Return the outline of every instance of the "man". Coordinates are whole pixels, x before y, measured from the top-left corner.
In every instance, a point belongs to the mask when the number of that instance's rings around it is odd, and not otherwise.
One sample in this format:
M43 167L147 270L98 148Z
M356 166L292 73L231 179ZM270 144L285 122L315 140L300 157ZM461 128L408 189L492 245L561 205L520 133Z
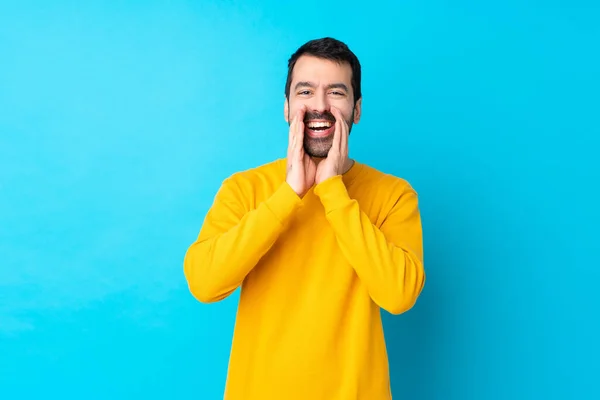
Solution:
M284 116L289 125L289 141L287 157L228 177L218 192L197 239L188 249L184 261L184 272L191 292L199 301L208 303L222 300L241 286L240 298L224 399L232 400L322 400L391 400L387 357L380 313L381 308L393 314L403 313L414 305L424 285L422 234L417 195L407 182L350 159L348 155L348 140L353 124L358 123L361 115L361 69L359 61L344 43L331 38L308 41L294 53L289 61L285 93Z

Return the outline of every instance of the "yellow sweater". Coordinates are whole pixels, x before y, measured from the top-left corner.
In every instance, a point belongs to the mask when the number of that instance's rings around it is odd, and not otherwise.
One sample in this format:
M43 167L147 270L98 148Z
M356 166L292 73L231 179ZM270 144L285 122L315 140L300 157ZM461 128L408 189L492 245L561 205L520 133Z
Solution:
M191 292L199 301L207 303L221 300L241 286L240 298L231 352L225 395L225 400L378 400L391 399L387 357L380 313L380 308L397 315L413 307L424 285L422 234L417 195L407 182L357 162L345 175L331 178L317 185L301 199L285 181L285 158L234 175L223 182L197 239L185 253L184 272Z

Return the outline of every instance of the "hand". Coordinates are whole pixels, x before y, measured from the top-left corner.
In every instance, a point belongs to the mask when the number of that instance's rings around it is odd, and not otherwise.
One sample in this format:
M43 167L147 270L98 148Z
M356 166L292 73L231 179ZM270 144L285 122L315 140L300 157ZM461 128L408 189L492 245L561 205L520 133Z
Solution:
M297 113L294 117L290 125L288 150L287 157L287 164L286 181L298 196L303 197L306 193L315 183L316 165L310 156L305 153L303 141L304 137L304 117L306 108L304 105Z
M348 161L348 142L349 128L343 116L339 110L332 106L331 110L336 119L334 135L332 146L328 153L327 158L319 163L316 174L315 183L318 184L334 176L343 174Z

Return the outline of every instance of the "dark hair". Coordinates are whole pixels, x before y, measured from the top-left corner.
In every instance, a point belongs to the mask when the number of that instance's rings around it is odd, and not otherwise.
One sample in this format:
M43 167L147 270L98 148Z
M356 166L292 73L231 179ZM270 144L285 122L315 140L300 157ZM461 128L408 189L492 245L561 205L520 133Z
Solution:
M341 63L347 63L351 66L352 74L351 83L354 95L354 102L358 101L362 96L361 89L361 66L357 57L348 47L345 43L330 37L320 38L309 41L303 45L292 55L288 61L288 70L285 91L286 98L289 99L293 69L298 59L303 55L308 55Z

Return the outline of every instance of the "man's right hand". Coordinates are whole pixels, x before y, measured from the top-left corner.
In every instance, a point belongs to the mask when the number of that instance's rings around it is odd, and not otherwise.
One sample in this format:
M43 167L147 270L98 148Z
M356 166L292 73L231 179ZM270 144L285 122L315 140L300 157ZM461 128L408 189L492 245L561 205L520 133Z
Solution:
M310 156L305 153L303 143L305 126L303 121L306 109L305 105L295 115L290 125L288 150L287 157L287 170L286 181L299 197L303 197L315 182L316 170L316 165Z

